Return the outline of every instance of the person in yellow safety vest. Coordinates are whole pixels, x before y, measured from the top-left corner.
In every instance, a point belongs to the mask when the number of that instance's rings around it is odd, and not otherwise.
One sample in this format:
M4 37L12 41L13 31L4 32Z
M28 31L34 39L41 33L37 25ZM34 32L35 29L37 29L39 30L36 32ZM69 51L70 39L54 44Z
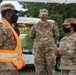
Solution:
M22 48L21 41L16 31L15 31L13 23L16 23L18 19L18 15L17 14L18 12L12 4L8 3L4 4L1 6L1 11L2 19L0 21L0 75L18 75L18 69L21 69L24 65L25 67L25 64L23 60L22 59Z

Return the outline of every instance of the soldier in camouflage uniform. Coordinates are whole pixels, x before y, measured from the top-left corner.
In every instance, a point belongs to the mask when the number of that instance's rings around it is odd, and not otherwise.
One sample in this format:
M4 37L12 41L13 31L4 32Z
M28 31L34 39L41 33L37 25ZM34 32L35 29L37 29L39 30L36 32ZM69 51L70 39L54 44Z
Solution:
M15 37L10 29L4 25L1 24L0 27L0 49L10 50L14 50L16 46L17 42ZM12 26L13 27L14 27L13 23L17 23L16 22L18 18L18 16L16 15L18 12L12 4L8 3L7 4L3 4L1 7L2 21L7 20ZM18 75L18 72L16 68L13 64L14 63L8 62L0 62L0 75ZM14 15L13 16L13 14L14 14ZM7 24L7 23L6 22L6 24ZM17 29L16 28L16 30L17 30Z
M54 52L55 48L55 42L57 39L59 35L57 27L58 26L53 23L48 21L47 20L48 14L48 10L44 9L41 9L40 12L39 16L41 20L36 24L33 25L30 32L30 38L34 40L33 51L34 58L34 62L36 73L36 75L54 75L55 73L54 66L55 68L55 56Z
M67 35L61 39L60 44L59 52L61 55L61 64L60 62L61 66L60 65L61 69L62 75L76 75L76 18L69 18L65 20L63 24L63 29L66 34L67 32Z

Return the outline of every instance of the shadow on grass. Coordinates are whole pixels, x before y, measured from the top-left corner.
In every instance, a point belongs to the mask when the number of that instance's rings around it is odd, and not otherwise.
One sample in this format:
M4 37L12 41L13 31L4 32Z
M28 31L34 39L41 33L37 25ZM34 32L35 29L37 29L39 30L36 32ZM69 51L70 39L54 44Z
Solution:
M20 71L26 71L33 70L34 71L35 70L34 66L26 66L19 70Z
M25 66L27 67L23 67L23 68L19 70L19 75L35 75L35 70L34 66ZM56 71L56 74L54 75L61 75L61 72L60 71Z
M35 68L33 66L29 67L31 66L28 66L24 67L18 71L19 73L19 75L35 75Z

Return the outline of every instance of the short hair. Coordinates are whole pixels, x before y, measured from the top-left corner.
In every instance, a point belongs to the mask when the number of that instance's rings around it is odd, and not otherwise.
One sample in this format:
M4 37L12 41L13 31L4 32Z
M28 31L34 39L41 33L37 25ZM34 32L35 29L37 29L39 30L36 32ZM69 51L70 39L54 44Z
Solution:
M71 27L74 27L74 31L76 32L76 24L75 23L71 23Z

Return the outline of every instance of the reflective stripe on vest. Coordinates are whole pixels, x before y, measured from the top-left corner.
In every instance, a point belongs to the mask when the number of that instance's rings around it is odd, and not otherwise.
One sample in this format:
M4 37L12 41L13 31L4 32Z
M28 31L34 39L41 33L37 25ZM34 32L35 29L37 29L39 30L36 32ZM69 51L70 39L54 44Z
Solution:
M17 55L9 54L1 54L0 52L0 58L15 58L15 59L19 56L16 54Z
M23 68L21 67L26 65L25 64L23 60L22 59L22 48L21 41L19 37L11 25L5 20L1 21L0 20L0 24L2 24L6 26L10 29L11 29L11 30L15 37L17 42L16 48L15 49L10 51L11 50L8 50L0 49L0 62L12 62L17 68L18 69Z

